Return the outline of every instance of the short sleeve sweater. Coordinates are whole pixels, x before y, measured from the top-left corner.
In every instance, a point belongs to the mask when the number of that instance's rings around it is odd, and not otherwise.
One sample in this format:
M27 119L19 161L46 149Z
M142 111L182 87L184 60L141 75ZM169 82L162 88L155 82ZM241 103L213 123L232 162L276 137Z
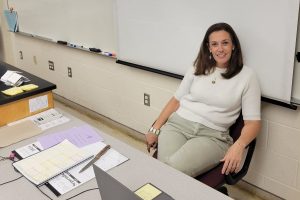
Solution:
M252 69L244 65L242 69L237 75L227 80L220 75L225 72L225 69L215 67L215 71L207 75L194 76L194 67L192 67L188 70L175 94L175 98L180 101L180 105L176 113L182 117L188 120L200 123L210 128L221 131L227 131L230 126L235 122L239 115L241 108L244 120L260 120L261 113L260 109L261 103L261 93L259 84L256 75Z

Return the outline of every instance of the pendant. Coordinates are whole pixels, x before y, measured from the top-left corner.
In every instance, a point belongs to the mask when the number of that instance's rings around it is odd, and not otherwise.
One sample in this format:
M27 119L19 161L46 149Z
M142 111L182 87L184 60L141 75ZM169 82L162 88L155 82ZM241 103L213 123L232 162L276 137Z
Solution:
M217 82L214 80L213 79L212 84L215 84Z

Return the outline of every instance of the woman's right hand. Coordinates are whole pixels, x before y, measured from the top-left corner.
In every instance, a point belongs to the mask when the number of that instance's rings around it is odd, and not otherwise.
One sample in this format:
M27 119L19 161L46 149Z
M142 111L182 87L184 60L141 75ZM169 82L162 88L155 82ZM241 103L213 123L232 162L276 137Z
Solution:
M153 133L149 132L151 133L148 133L145 135L146 139L147 148L148 152L150 152L150 148L152 147L156 147L158 140L158 136Z

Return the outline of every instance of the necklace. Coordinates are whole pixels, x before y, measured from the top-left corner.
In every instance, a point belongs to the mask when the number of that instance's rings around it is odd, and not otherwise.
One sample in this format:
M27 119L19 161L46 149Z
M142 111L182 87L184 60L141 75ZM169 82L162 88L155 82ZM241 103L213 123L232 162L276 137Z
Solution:
M217 76L214 76L212 80L212 84L215 84L217 79Z
M216 82L216 77L212 80L212 84L215 84Z
M211 75L211 82L212 84L216 84L217 80L218 79L222 79L221 73L225 71L227 69L223 69L222 67L222 69L215 67L212 72Z

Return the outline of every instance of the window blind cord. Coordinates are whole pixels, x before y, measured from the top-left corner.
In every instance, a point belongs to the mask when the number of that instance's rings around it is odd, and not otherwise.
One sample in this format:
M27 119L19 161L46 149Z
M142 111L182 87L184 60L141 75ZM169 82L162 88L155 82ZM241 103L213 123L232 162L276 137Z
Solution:
M7 9L10 10L10 9L9 5L8 0L7 1Z
M92 189L88 189L81 192L73 196L66 199L67 200L73 199L74 198L86 192L98 189L100 188L90 188ZM43 192L39 186L36 186L39 191L45 196L49 199L52 200L54 200L52 198L48 196L45 192Z
M45 192L40 189L40 186L36 186L36 187L42 194L48 198L48 199L53 200L50 196L48 196Z
M6 157L0 156L1 160L0 158L0 161L9 160L11 159L8 157Z
M90 188L92 189L88 189L81 192L73 196L66 199L67 200L69 200L84 193L90 191L95 190L100 188Z
M20 175L19 177L9 181L2 183L0 183L0 186L2 186L9 183L13 182L20 179L20 178L24 177L21 173L21 177ZM6 157L0 156L2 159L0 161L8 160L12 161L11 165L12 164L15 162L13 158L12 160L11 154L9 157ZM16 172L20 174L20 173L16 171Z
M15 154L13 153L11 153L8 157L0 156L1 160L0 158L0 161L9 160L13 162L15 158Z
M15 181L18 180L23 177L22 174L21 176L15 179L2 183L0 183L0 186L2 186Z

